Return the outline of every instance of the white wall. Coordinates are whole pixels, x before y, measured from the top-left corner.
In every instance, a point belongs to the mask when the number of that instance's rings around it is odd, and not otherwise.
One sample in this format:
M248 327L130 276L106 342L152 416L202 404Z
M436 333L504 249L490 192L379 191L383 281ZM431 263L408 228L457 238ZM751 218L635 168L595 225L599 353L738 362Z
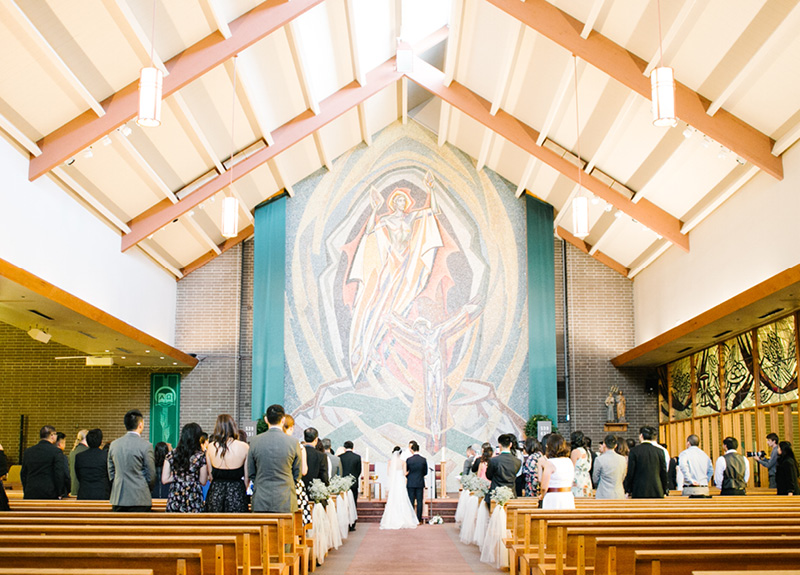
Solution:
M780 182L761 172L690 233L690 254L674 246L634 279L634 302L636 345L641 344L800 262L800 247L797 242L800 219L800 146L795 146L783 155L784 179Z
M85 209L47 177L28 182L28 161L4 139L0 139L0 258L20 267L141 330L169 344L174 343L176 296L175 279L136 249L123 254L120 248L121 237Z

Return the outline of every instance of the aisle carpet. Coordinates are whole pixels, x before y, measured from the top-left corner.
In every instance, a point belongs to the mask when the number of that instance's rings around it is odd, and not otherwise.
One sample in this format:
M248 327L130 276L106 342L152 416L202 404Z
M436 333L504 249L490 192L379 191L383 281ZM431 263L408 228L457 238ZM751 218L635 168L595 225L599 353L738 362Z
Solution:
M422 525L413 530L381 531L378 524L360 525L339 550L331 552L323 565L316 570L315 575L368 575L451 574L489 574L496 575L500 572L489 565L480 562L480 553L477 547L464 545L459 541L457 528L454 524L434 525Z

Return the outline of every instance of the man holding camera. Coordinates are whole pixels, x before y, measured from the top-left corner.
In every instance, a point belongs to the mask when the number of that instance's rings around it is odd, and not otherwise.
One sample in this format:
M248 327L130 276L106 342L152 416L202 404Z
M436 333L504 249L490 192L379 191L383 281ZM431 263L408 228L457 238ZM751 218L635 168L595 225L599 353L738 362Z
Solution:
M769 481L769 488L776 488L776 477L778 457L778 448L779 438L776 433L769 433L766 438L767 440L767 444L770 450L770 457L768 458L761 454L757 454L756 458L756 462L768 469Z

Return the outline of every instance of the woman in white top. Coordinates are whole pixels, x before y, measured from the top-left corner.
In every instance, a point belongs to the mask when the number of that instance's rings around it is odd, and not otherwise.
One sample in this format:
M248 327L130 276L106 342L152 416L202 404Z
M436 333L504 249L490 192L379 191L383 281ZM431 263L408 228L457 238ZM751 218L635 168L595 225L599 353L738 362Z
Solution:
M565 439L560 434L553 434L547 439L545 455L547 459L543 464L543 471L541 479L541 488L539 497L543 500L542 509L574 509L575 505L572 490L574 475L574 466L570 458L570 448Z
M381 522L380 529L395 529L416 528L418 521L410 501L406 487L406 463L401 459L401 447L395 447L390 458L387 471L388 481L388 496Z

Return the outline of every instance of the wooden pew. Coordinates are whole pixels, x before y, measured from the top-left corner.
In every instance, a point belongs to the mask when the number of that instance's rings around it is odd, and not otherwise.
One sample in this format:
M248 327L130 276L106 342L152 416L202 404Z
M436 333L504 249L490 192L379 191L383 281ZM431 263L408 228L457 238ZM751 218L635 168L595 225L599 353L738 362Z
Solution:
M20 548L6 547L0 549L0 564L5 568L39 568L46 567L110 569L141 568L152 569L154 575L202 575L202 552L198 549L152 549L145 555L139 550L120 550L98 549L89 547L56 549L48 548Z
M8 547L19 548L36 548L50 545L62 548L75 548L90 547L94 549L113 549L140 550L144 555L154 549L171 549L194 548L200 549L202 555L203 575L238 575L238 568L236 560L236 537L206 536L194 535L190 536L162 535L156 538L151 535L94 535L90 538L80 535L49 534L45 535L12 535L4 534L0 539L0 549Z
M730 548L760 548L768 552L774 549L800 549L800 536L752 536L748 535L702 536L685 535L668 537L655 536L623 537L601 537L597 539L597 560L594 570L595 575L626 575L633 572L635 567L635 552L647 550L669 550L692 549L692 550ZM579 567L577 573L582 574Z
M84 569L78 568L74 569L66 568L8 568L0 567L0 575L153 575L152 569Z
M632 575L690 575L695 571L721 570L730 567L745 571L763 571L800 568L800 550L774 549L726 549L702 550L680 549L682 550L642 551L635 551L635 568Z
M168 536L199 537L233 537L236 541L236 562L241 571L242 575L261 574L262 557L261 546L261 526L247 526L230 527L205 525L203 526L172 526L166 527L146 526L148 536L156 539ZM113 536L131 534L131 525L62 525L46 523L38 523L10 525L0 523L0 539L12 535L73 535L82 537L89 542L94 537L106 535Z

